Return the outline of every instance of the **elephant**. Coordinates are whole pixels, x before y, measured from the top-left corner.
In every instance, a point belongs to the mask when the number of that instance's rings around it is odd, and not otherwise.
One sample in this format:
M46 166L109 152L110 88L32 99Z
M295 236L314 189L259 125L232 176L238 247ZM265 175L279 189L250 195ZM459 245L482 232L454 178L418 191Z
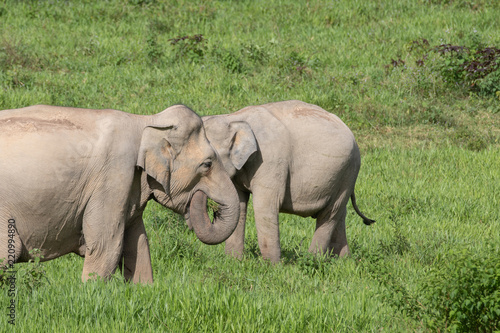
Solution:
M279 229L279 212L316 218L316 227L309 250L313 253L322 253L342 257L349 253L345 228L346 206L350 197L356 213L361 216L365 224L369 225L375 222L362 214L356 204L354 189L360 166L360 152L352 132L338 117L317 106L296 100L291 100L256 106L249 106L231 114L202 117L208 139L219 155L237 190L240 204L240 215L237 228L226 242L225 253L241 259L244 249L245 227L248 199L251 193L253 203L259 248L263 257L273 263L280 262L281 256Z
M75 253L84 258L82 281L99 277L107 279L120 267L126 281L152 283L153 275L148 240L142 216L147 203L151 199L180 214L188 215L197 237L204 243L215 244L225 241L237 226L239 215L239 203L236 190L216 153L206 138L201 118L187 106L174 105L155 115L137 115L110 109L97 110L43 105L0 111L0 258L5 258L10 266L17 262L26 262L33 258L32 249L39 249L44 262L69 253ZM206 212L207 196L219 204L220 208L212 224Z

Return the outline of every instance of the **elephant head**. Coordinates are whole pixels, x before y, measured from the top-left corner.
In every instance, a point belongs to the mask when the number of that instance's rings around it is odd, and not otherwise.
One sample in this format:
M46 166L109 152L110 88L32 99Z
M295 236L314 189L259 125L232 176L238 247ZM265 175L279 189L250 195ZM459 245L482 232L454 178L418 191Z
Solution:
M218 153L226 170L231 178L240 170L241 170L248 160L258 149L258 145L253 131L248 123L244 121L227 121L224 116L210 117L203 117L204 126L206 130L206 134L211 144Z
M142 188L147 187L155 200L164 206L186 216L188 225L193 228L198 238L203 242L209 244L217 244L223 242L231 235L237 224L239 215L239 204L236 190L222 164L218 155L207 140L201 119L195 113L185 106L178 105L169 108L156 115L152 116L153 122L144 127L136 165L144 171ZM206 212L206 200L207 196L220 205L212 224Z

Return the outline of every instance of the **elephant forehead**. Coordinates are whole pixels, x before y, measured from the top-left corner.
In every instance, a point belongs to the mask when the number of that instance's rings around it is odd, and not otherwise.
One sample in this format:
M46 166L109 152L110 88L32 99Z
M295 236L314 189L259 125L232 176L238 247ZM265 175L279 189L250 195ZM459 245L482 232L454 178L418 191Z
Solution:
M170 107L163 111L160 115L167 115L167 118L171 119L178 124L178 128L183 128L187 130L191 129L192 130L201 128L203 125L201 118L191 109L183 105L177 105Z
M193 155L199 158L204 158L211 157L214 153L214 152L207 139L203 133L199 132L198 133L191 135L187 141L186 146L188 153Z
M228 122L221 119L215 118L214 118L204 122L204 126L206 133L207 137L211 140L221 141L222 140L228 135L229 124Z

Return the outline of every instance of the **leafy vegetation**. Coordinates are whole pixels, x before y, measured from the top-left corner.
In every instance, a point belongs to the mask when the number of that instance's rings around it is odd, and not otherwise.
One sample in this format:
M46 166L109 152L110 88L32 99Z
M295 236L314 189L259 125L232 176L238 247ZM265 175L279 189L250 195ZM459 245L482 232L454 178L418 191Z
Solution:
M182 218L151 202L145 215L155 277L154 286L126 284L118 272L111 281L80 282L83 261L74 254L41 264L39 257L29 263L16 265L16 327L8 327L7 316L0 316L0 331L88 331L245 332L261 331L292 332L453 331L500 331L499 266L500 139L499 2L483 0L323 1L188 1L138 0L80 1L5 1L0 4L0 110L41 103L92 108L112 108L139 114L154 114L175 103L187 104L201 115L233 112L245 106L295 98L318 105L340 116L353 131L362 151L363 162L356 189L360 208L378 222L367 228L349 207L347 219L351 256L343 259L311 256L307 251L315 226L314 219L282 214L280 228L283 264L273 266L260 259L252 207L249 211L244 260L238 261L225 256L223 245L211 247L201 244L187 228ZM0 303L4 309L11 300L3 282Z

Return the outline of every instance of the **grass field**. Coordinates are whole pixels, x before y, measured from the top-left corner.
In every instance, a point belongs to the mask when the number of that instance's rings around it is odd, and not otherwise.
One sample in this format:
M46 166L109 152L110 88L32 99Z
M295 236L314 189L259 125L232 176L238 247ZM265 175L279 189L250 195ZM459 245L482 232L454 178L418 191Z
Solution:
M362 153L362 165L356 188L360 210L378 222L368 228L348 206L347 229L352 255L345 259L316 258L306 253L314 230L314 220L282 214L280 228L283 263L274 266L260 259L252 208L249 212L244 260L238 261L224 256L224 245L208 246L199 242L180 217L154 203L149 203L145 218L150 241L155 281L153 286L126 284L118 273L110 282L80 283L83 260L73 254L46 263L17 264L15 327L8 324L8 284L0 289L0 332L124 332L162 331L167 332L487 332L500 331L500 49L500 3L485 0L317 1L156 1L152 0L68 1L6 1L0 2L0 109L46 104L95 108L112 108L139 114L153 114L177 102L188 105L201 115L228 113L249 105L292 99L316 104L340 116L354 132Z

